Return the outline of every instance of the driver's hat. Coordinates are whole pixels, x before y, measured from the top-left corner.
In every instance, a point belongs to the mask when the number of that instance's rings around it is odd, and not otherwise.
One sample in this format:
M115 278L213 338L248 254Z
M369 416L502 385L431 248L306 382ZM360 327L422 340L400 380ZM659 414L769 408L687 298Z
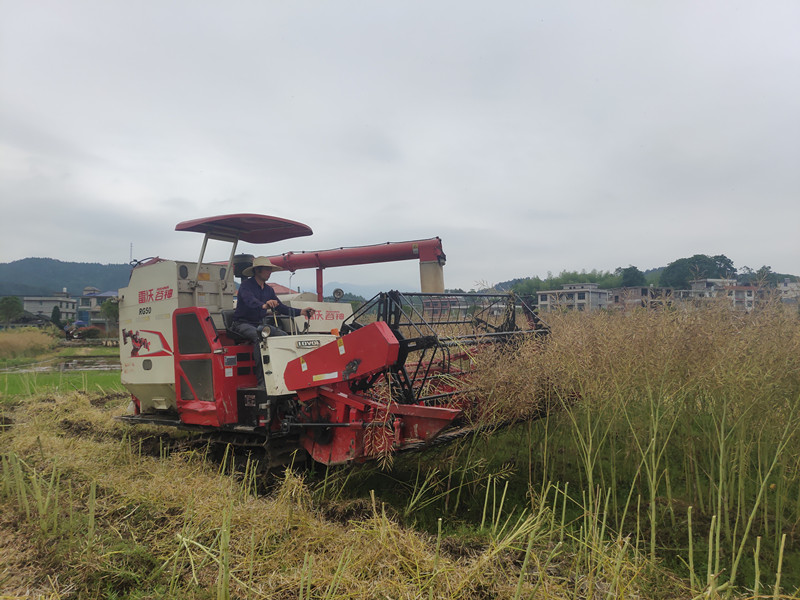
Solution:
M255 268L268 268L272 271L279 271L284 269L274 264L266 257L262 256L255 258L252 265L242 270L242 274L247 277L253 277Z

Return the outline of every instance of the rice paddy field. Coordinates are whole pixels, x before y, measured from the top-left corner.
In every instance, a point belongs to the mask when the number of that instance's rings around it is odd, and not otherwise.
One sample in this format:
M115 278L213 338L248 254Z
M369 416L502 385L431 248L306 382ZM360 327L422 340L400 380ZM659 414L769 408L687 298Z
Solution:
M479 408L470 416L477 423L499 427L440 448L395 456L392 462L326 470L302 464L264 476L250 457L225 449L192 444L186 435L170 430L126 427L112 418L124 411L129 399L105 374L90 373L75 381L17 381L18 374L0 374L0 598L544 598L795 598L800 587L800 322L797 310L773 304L745 314L712 304L688 310L570 313L549 316L550 337L479 354L472 384Z

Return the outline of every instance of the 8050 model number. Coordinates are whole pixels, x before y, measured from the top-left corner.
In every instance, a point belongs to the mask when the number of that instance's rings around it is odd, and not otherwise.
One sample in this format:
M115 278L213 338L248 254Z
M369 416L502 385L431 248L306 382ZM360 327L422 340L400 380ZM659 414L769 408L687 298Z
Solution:
M137 313L141 316L142 315L146 315L151 314L152 307L141 307L143 308L139 308L139 312Z

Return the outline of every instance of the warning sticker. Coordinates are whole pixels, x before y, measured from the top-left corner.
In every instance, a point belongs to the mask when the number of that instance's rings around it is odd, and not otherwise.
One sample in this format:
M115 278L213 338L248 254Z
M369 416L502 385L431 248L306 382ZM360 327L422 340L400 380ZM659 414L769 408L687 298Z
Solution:
M340 356L341 354L342 356L345 352L344 346L344 342L343 338L338 338L337 341L338 348Z
M301 356L300 360L301 370L303 372L307 371L308 367L304 359Z
M314 381L323 381L331 379L335 379L338 378L338 372L330 372L332 373L318 374L313 376L312 379Z

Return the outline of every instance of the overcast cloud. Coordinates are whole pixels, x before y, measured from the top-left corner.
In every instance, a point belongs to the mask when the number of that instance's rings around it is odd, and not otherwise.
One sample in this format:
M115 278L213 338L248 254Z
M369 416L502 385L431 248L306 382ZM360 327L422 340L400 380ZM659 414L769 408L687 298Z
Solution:
M441 236L446 254L445 285L462 288L569 269L653 268L695 253L726 254L739 267L769 265L776 271L800 274L800 35L800 3L793 0L762 2L500 2L240 1L227 3L190 0L128 2L0 0L0 200L3 210L0 263L32 256L117 264L151 255L196 261L201 235L173 231L178 221L241 211L268 214L308 223L316 234L262 248L243 244L242 251L269 254ZM326 272L326 279L418 290L417 264L397 264ZM313 287L313 273L297 273L292 284Z

